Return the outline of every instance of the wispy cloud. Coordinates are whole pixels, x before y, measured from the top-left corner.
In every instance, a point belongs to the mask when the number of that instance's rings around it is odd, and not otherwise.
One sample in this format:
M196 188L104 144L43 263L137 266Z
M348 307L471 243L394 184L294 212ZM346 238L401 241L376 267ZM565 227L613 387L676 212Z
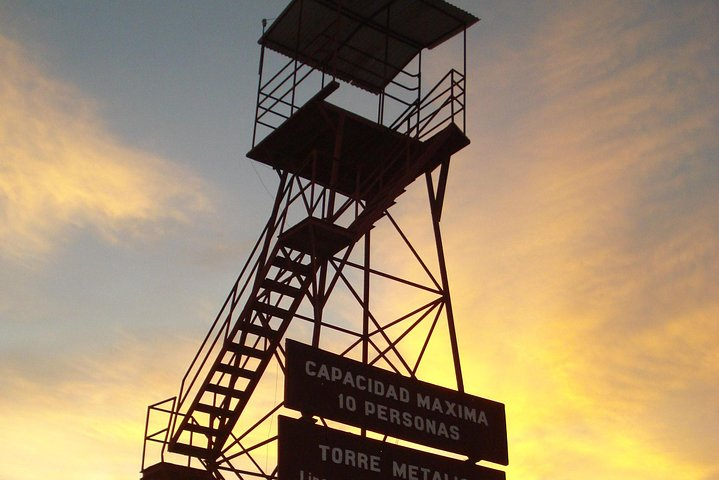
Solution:
M161 232L168 222L186 222L192 214L210 208L201 179L186 169L158 156L124 145L104 127L97 104L71 85L51 77L42 67L32 63L21 46L4 37L0 37L0 134L0 256L20 262L42 257L71 237L73 229L93 229L108 241L118 241L124 237L145 236Z
M509 411L513 475L538 479L564 469L570 479L582 470L582 478L714 478L718 467L712 453L717 447L719 389L713 379L719 378L719 358L713 346L719 336L719 247L719 142L715 136L719 120L719 36L715 27L719 12L715 3L603 3L581 2L559 8L539 22L532 48L502 66L501 76L524 88L487 100L485 106L501 109L506 98L513 116L482 114L507 122L487 128L508 129L495 140L482 138L481 173L491 177L461 187L463 198L474 198L475 225L449 240L456 259L477 258L474 272L459 268L454 291L465 333L487 346L483 352L470 347L465 352L471 364L502 365L493 373L481 372L475 379L478 384L505 393ZM563 451L561 458L545 458L547 451ZM499 178L504 193L490 183ZM461 231L460 223L447 229Z

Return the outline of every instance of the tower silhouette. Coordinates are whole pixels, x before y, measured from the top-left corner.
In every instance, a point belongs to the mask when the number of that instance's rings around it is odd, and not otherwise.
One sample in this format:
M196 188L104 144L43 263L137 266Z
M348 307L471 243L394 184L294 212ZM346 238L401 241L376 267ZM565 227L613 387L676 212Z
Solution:
M451 387L464 391L455 323L440 225L451 156L469 144L466 134L466 30L479 19L441 0L379 0L356 2L333 0L293 0L269 27L263 26L253 138L248 157L275 170L279 181L269 219L181 383L179 395L148 407L142 468L144 479L276 478L276 417L282 410L282 378L285 365L284 338L290 338L413 378L424 369L441 368L451 373ZM458 66L432 78L432 88L426 88L422 52L454 39L461 46L456 57ZM408 226L394 217L389 209L406 198L417 200L425 191L429 208L407 204ZM353 110L367 110L367 104L377 105L373 120Z

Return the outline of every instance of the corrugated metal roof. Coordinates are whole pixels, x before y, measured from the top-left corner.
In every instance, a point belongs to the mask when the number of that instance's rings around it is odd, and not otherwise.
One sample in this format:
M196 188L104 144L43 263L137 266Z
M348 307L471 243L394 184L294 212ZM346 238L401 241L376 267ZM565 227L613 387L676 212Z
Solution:
M260 43L271 49L319 69L338 78L378 94L423 48L432 48L477 22L478 18L442 0L293 0L262 36Z

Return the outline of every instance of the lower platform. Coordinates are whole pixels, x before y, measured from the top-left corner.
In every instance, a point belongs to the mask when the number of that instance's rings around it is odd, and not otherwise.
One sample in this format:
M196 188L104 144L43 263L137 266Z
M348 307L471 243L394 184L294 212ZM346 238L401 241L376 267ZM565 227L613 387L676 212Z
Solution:
M165 462L162 462L146 468L142 473L141 480L212 480L213 478L209 472L203 469L199 469L186 466L173 464Z
M314 217L308 217L282 234L280 238L282 245L297 251L322 258L328 258L355 242L356 238L351 232L344 228Z

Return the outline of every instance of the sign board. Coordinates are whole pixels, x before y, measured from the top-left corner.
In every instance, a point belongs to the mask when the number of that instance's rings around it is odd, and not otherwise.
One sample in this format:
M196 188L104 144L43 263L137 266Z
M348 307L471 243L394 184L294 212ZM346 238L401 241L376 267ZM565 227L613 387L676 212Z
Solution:
M505 472L446 457L412 449L315 425L308 420L297 420L280 416L279 420L278 459L278 478L285 480L491 480L505 480Z
M466 455L473 461L484 460L504 465L508 465L508 454L505 409L503 404L400 375L296 342L287 340L287 365L285 379L285 407L301 411L305 415L315 415L427 446Z

